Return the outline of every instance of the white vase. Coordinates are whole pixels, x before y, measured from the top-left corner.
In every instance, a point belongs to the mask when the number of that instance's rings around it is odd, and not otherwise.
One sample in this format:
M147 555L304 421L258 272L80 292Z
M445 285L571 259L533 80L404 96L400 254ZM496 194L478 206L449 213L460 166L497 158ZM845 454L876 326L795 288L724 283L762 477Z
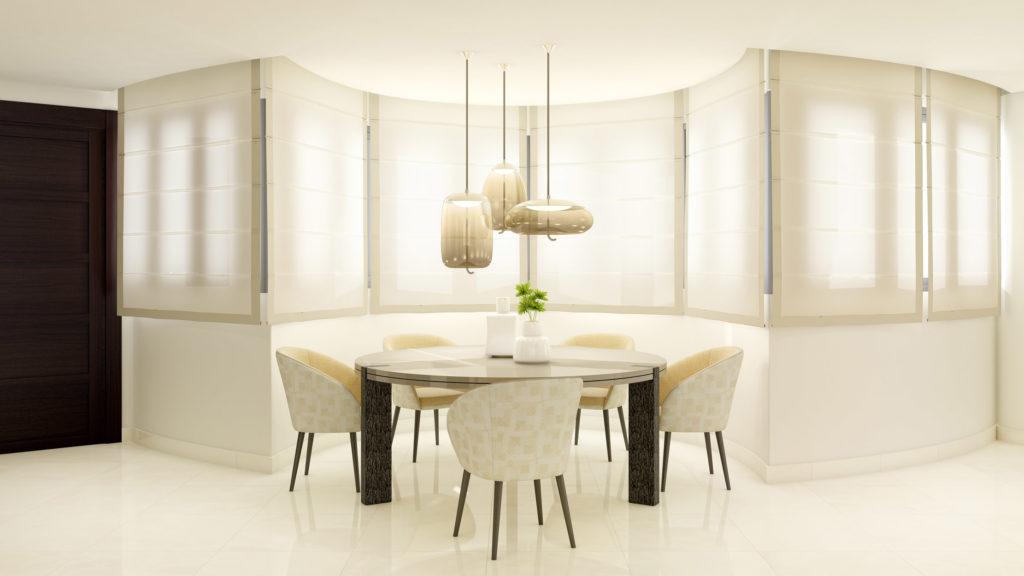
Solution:
M527 321L522 324L522 335L516 339L513 354L514 361L520 363L541 363L548 362L550 358L550 346L549 339L542 335L542 324L538 321Z
M513 357L516 335L516 324L517 316L511 312L509 298L499 297L496 303L496 312L487 316L487 329L486 354L491 357Z

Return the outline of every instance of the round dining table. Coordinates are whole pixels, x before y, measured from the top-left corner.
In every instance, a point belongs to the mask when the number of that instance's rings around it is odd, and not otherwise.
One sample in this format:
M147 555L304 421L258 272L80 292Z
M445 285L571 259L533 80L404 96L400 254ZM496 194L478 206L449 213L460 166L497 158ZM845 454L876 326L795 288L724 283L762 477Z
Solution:
M361 502L366 505L390 502L392 497L391 408L391 385L408 385L467 389L499 382L518 380L579 377L585 386L629 385L629 441L628 462L630 503L655 505L659 503L658 479L659 475L659 377L666 367L665 359L654 354L632 351L585 347L551 346L550 361L542 363L517 363L510 357L487 357L484 346L449 346L398 350L365 355L355 359L356 368L361 375L362 475Z

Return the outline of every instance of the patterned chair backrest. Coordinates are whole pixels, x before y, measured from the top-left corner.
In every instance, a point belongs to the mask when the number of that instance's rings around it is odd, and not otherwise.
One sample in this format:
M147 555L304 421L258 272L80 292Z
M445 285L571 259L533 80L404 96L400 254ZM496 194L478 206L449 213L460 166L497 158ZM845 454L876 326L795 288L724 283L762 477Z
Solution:
M460 463L470 474L494 481L512 481L550 478L564 473L568 466L575 416L582 389L582 380L577 378L506 382L479 387L464 394L449 408L447 424L449 434Z
M579 334L566 340L561 345L626 350L635 351L635 343L632 337L624 334L604 333ZM611 408L625 405L628 395L628 386L620 385L610 387L609 393L604 406Z
M594 333L592 334L583 334L572 337L562 342L562 345L614 349L631 350L635 350L635 344L633 338L627 335L621 334L610 334Z
M428 334L397 334L388 336L383 339L383 351L389 351L430 347L453 346L454 342L439 336ZM421 404L412 386L408 385L392 385L392 392L394 405L409 409L420 410Z
M353 432L360 431L360 401L361 379L353 369L330 357L311 350L294 347L282 347L275 352L286 394L292 424L296 431L319 433Z
M453 346L454 342L439 336L428 334L397 334L388 336L383 339L383 351L389 351L416 348L448 346Z
M676 432L702 432L721 431L727 426L733 397L743 358L743 350L737 347L720 347L703 351L688 357L670 366L661 380L661 429Z

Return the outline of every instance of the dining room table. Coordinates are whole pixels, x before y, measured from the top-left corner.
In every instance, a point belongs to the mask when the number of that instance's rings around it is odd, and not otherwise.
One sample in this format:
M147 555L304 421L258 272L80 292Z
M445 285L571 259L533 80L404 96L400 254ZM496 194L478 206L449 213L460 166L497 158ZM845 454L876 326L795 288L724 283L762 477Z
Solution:
M666 360L658 355L636 351L570 346L552 346L549 361L540 363L519 363L508 357L487 356L484 345L416 348L367 354L356 359L355 366L361 377L362 481L361 500L364 505L387 503L392 499L391 404L391 385L431 386L466 390L499 382L534 379L565 378L581 378L585 387L628 385L628 420L629 442L628 457L629 503L656 506L659 502L659 377L666 368Z

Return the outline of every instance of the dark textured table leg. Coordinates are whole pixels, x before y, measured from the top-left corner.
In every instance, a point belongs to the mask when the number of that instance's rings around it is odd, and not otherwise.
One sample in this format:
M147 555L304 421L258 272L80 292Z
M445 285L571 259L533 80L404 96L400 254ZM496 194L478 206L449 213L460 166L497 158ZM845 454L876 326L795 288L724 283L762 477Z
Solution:
M361 501L365 505L391 502L392 497L391 482L391 427L390 420L391 398L391 388L390 384L368 380L365 366L362 370L361 392L362 460L362 483Z
M629 477L629 502L637 504L658 505L660 494L658 490L659 466L658 458L659 452L659 372L655 367L652 381L629 383L629 448L628 455Z

